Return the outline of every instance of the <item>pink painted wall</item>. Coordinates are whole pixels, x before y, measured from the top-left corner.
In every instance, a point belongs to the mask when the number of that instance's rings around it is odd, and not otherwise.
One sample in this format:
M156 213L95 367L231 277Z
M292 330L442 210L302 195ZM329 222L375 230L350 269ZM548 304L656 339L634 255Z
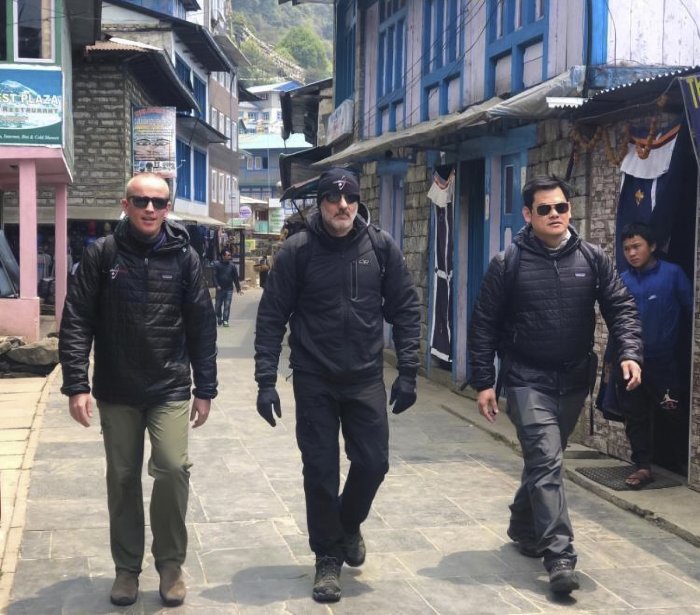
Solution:
M22 336L27 344L38 340L40 335L40 305L38 296L29 298L18 298L0 299L0 335Z

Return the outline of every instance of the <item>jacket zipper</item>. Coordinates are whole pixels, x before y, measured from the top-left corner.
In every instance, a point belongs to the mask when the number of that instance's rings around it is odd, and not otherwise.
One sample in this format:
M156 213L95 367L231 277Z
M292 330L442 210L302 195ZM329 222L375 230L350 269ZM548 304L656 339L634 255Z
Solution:
M560 274L557 260L553 260L553 267L555 272L558 304L558 331L560 335L563 330L563 318L561 285ZM560 395L563 394L560 384L560 375L559 371L556 371L557 387Z

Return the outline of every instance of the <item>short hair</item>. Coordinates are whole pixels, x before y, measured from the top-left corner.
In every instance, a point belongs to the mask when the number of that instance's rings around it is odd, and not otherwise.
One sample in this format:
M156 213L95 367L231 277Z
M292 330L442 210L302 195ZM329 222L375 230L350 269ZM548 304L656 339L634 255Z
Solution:
M524 204L528 209L532 209L535 192L543 190L553 190L558 188L562 190L567 201L569 202L572 190L568 183L554 175L547 176L537 176L526 182L522 189L522 195Z
M222 257L228 254L229 255L233 254L232 253L231 250L227 249L225 249L221 251Z
M648 224L641 222L633 222L635 223L630 223L624 226L621 232L621 241L623 241L638 236L645 240L648 244L650 246L656 243L652 229Z

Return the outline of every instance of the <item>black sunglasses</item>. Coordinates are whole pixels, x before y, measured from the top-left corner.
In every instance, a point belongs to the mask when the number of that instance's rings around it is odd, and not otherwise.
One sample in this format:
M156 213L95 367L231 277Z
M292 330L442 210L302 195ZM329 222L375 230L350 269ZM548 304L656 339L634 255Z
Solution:
M332 194L327 194L323 197L330 203L334 204L338 204L343 196L345 197L345 201L349 204L353 204L359 202L359 196L357 195L346 194L336 193L330 193Z
M168 198L153 197L147 196L130 196L126 198L138 209L144 209L148 206L149 202L153 204L154 209L159 210L163 210L167 208L169 202Z
M553 207L558 214L564 214L568 212L570 208L570 204L567 202L561 202L554 204L542 204L537 206L535 210L538 215L543 217L549 215Z

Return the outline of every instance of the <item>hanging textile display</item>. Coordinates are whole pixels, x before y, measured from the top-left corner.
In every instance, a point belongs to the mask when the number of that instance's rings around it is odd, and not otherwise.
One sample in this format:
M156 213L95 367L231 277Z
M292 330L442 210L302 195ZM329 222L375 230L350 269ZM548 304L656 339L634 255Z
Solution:
M434 214L434 234L433 238L434 252L434 278L432 303L432 327L430 339L431 354L439 359L448 363L452 361L451 335L452 331L452 281L453 263L452 259L453 247L452 231L453 221L454 169L450 166L438 168L434 175L434 181L427 196L435 203Z
M621 164L623 175L616 220L616 247L615 252L617 269L621 272L628 268L622 248L621 234L624 227L630 223L641 222L651 225L654 229L658 249L667 253L674 223L674 216L676 205L674 194L677 188L678 172L672 172L672 166L679 125L657 137L650 147L641 147L635 138L629 145L627 153Z

